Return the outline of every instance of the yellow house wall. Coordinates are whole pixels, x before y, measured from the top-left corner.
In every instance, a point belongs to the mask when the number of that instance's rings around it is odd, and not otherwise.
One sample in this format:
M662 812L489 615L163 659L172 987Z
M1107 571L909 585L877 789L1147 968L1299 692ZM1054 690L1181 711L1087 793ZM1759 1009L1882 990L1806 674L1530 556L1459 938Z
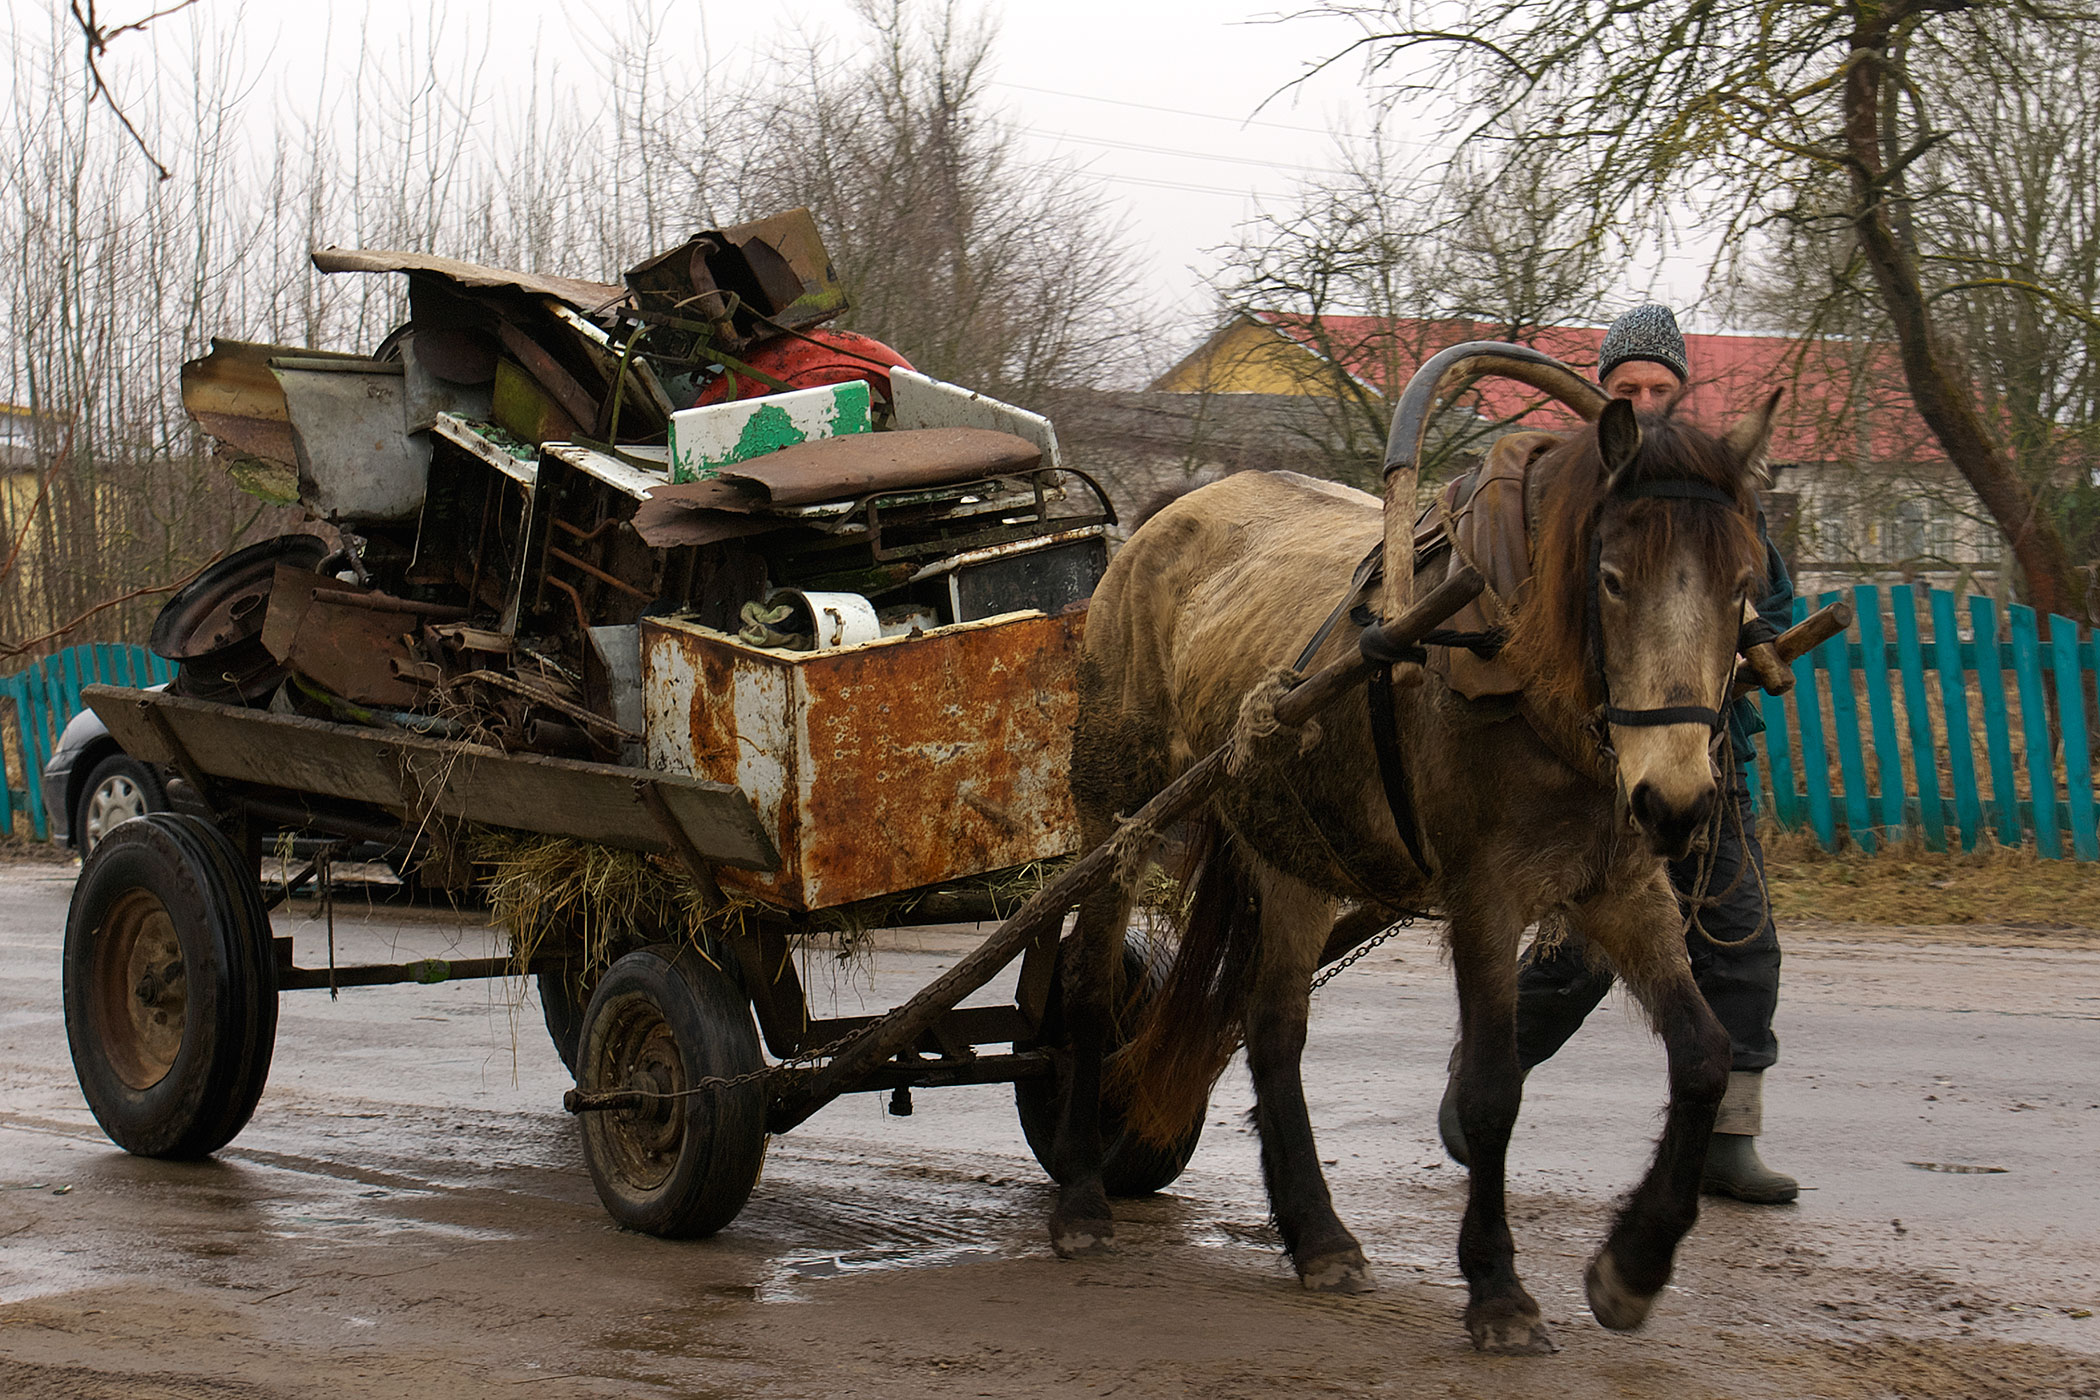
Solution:
M1151 385L1155 391L1187 393L1246 393L1332 396L1318 358L1267 328L1239 318L1161 376Z

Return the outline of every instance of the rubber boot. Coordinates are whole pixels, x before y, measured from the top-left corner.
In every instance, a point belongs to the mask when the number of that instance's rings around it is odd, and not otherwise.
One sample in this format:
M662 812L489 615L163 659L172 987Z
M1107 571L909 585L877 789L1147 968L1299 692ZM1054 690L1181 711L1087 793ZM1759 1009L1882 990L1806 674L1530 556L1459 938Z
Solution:
M1455 1044L1447 1069L1447 1081L1438 1107L1437 1122L1440 1137L1445 1150L1452 1160L1462 1166L1469 1166L1469 1150L1465 1139L1458 1106L1458 1072L1460 1049Z
M1732 1072L1709 1142L1702 1178L1702 1189L1706 1194L1722 1195L1753 1204L1784 1204L1796 1200L1800 1189L1796 1180L1763 1164L1754 1142L1761 1130L1761 1072Z
M1470 1167L1469 1152L1459 1112L1458 1095L1458 1071L1460 1059L1460 1047L1455 1045L1448 1063L1446 1085L1438 1107L1437 1124L1442 1144L1449 1157L1459 1165Z

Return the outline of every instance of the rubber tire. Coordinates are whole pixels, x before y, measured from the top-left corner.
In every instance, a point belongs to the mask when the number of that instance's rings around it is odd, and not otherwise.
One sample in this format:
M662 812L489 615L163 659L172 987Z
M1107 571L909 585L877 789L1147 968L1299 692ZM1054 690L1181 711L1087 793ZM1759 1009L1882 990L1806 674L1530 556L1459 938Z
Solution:
M559 1057L574 1079L588 1001L574 978L565 968L539 972L534 976L547 1032Z
M580 1114L584 1156L602 1204L618 1224L659 1237L681 1239L713 1235L737 1217L758 1179L765 1151L766 1086L756 1080L735 1088L677 1097L660 1109L596 1111ZM586 1008L578 1061L578 1085L587 1092L629 1088L632 1039L641 1030L656 1032L655 1049L676 1055L676 1077L651 1083L674 1092L707 1077L733 1077L758 1070L765 1064L748 1004L740 989L696 952L660 943L625 955L608 968ZM646 1134L669 1140L668 1149L651 1159L665 1165L651 1180L622 1148ZM665 1127L649 1126L657 1113Z
M79 1084L94 1116L114 1143L137 1155L179 1160L206 1157L232 1140L249 1121L267 1080L277 1024L278 992L269 920L257 884L222 831L204 820L184 814L157 813L120 824L86 859L69 908L63 955L63 1001L69 1046ZM121 969L98 965L98 951L117 956L109 915L146 909L155 901L166 916L179 951L185 988L178 1045L160 1078L139 1084L152 1070L123 1071L123 1029L114 1023L111 1003L125 1004Z
M164 778L148 765L122 752L107 755L97 762L80 788L74 811L72 828L75 846L83 857L91 853L95 842L89 838L89 813L99 791L120 783L127 784L136 792L139 802L139 816L168 811L169 805Z
M1203 1125L1200 1120L1183 1140L1164 1147L1144 1141L1126 1129L1118 1106L1105 1102L1102 1109L1102 1130L1106 1149L1103 1166L1104 1187L1109 1197L1141 1197L1161 1191L1181 1175L1200 1141ZM1064 1076L1067 1057L1055 1056L1059 1068L1056 1077L1016 1080L1015 1101L1024 1136L1037 1160L1056 1180L1054 1145L1067 1087ZM1166 967L1141 940L1126 938L1123 953L1126 1000L1118 1023L1130 1024L1162 984ZM1019 1050L1048 1046L1062 1050L1066 1041L1063 1020L1063 964L1073 953L1073 939L1068 937L1059 947L1058 959L1037 1042L1015 1046Z

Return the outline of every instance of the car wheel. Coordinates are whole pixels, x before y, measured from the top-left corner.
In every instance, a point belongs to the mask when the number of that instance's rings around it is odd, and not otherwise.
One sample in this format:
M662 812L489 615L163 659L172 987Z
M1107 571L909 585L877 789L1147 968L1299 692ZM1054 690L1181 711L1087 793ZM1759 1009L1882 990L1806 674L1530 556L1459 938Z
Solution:
M168 810L169 806L164 781L152 767L120 752L103 758L91 771L81 791L74 826L76 845L83 858L112 830L126 820Z

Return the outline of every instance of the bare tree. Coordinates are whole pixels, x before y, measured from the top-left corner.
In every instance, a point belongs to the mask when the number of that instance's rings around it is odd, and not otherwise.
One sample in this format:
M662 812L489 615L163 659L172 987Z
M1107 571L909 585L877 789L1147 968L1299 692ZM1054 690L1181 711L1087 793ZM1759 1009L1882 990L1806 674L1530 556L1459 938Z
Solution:
M1142 345L1136 266L1120 221L1098 188L1070 168L1032 163L1018 149L1014 129L989 108L985 92L996 34L987 21L969 19L953 0L939 8L898 0L863 0L858 9L871 39L864 57L841 59L832 47L814 42L781 57L773 67L794 77L749 90L735 112L729 143L739 153L737 170L718 172L742 210L763 211L801 204L814 209L852 302L851 325L894 345L928 372L1024 402L1061 386L1101 382L1128 368Z
M922 9L900 0L866 9L870 56L845 60L819 44L730 85L672 41L668 0L634 0L610 14L574 69L500 75L441 9L418 15L396 44L359 46L322 86L261 115L222 11L165 4L148 42L134 32L119 54L151 54L156 80L125 84L122 125L100 110L109 95L79 61L83 23L106 42L120 33L89 10L50 9L42 29L14 33L0 122L0 294L13 332L1 371L8 456L0 462L0 657L90 638L140 637L163 588L254 533L293 523L235 488L179 406L179 368L217 336L370 351L406 314L400 278L319 276L309 253L326 245L393 247L604 280L700 229L805 203L814 207L856 297L855 324L898 345L930 371L1018 399L1111 375L1133 358L1143 329L1132 321L1134 267L1102 198L1071 170L1030 164L984 98L993 35L958 8ZM257 156L247 140L266 114L268 133Z
M2037 54L2092 40L2096 21L2089 9L2000 0L1945 5L1934 0L1848 0L1832 5L1771 6L1754 0L1638 0L1601 9L1582 0L1330 1L1322 10L1356 19L1363 33L1350 52L1368 56L1375 79L1399 96L1458 95L1466 106L1466 140L1493 140L1506 155L1554 161L1577 179L1582 207L1599 232L1685 218L1719 231L1728 250L1737 251L1746 232L1780 221L1835 224L1849 230L1918 411L2012 547L2031 601L2048 611L2082 612L2063 535L1989 420L1938 294L1957 284L1935 276L1920 234L1933 206L1961 192L1921 180L1928 160L1957 137L1952 93L1971 90L1931 58L1972 48L2004 75L2014 52ZM2034 281L2021 294L2068 307L2069 291ZM1553 114L1508 131L1505 118L1517 112Z
M1294 390L1331 404L1325 427L1332 476L1375 488L1394 400L1414 368L1479 324L1493 337L1528 344L1549 327L1592 320L1616 278L1604 249L1568 211L1565 184L1550 170L1521 160L1499 168L1463 152L1432 185L1412 176L1386 143L1376 137L1343 151L1343 176L1306 186L1293 208L1258 221L1228 254L1219 292L1229 313L1275 327L1312 354L1267 358L1271 371L1297 374ZM1469 398L1439 420L1440 439L1428 473L1478 447L1498 426Z

